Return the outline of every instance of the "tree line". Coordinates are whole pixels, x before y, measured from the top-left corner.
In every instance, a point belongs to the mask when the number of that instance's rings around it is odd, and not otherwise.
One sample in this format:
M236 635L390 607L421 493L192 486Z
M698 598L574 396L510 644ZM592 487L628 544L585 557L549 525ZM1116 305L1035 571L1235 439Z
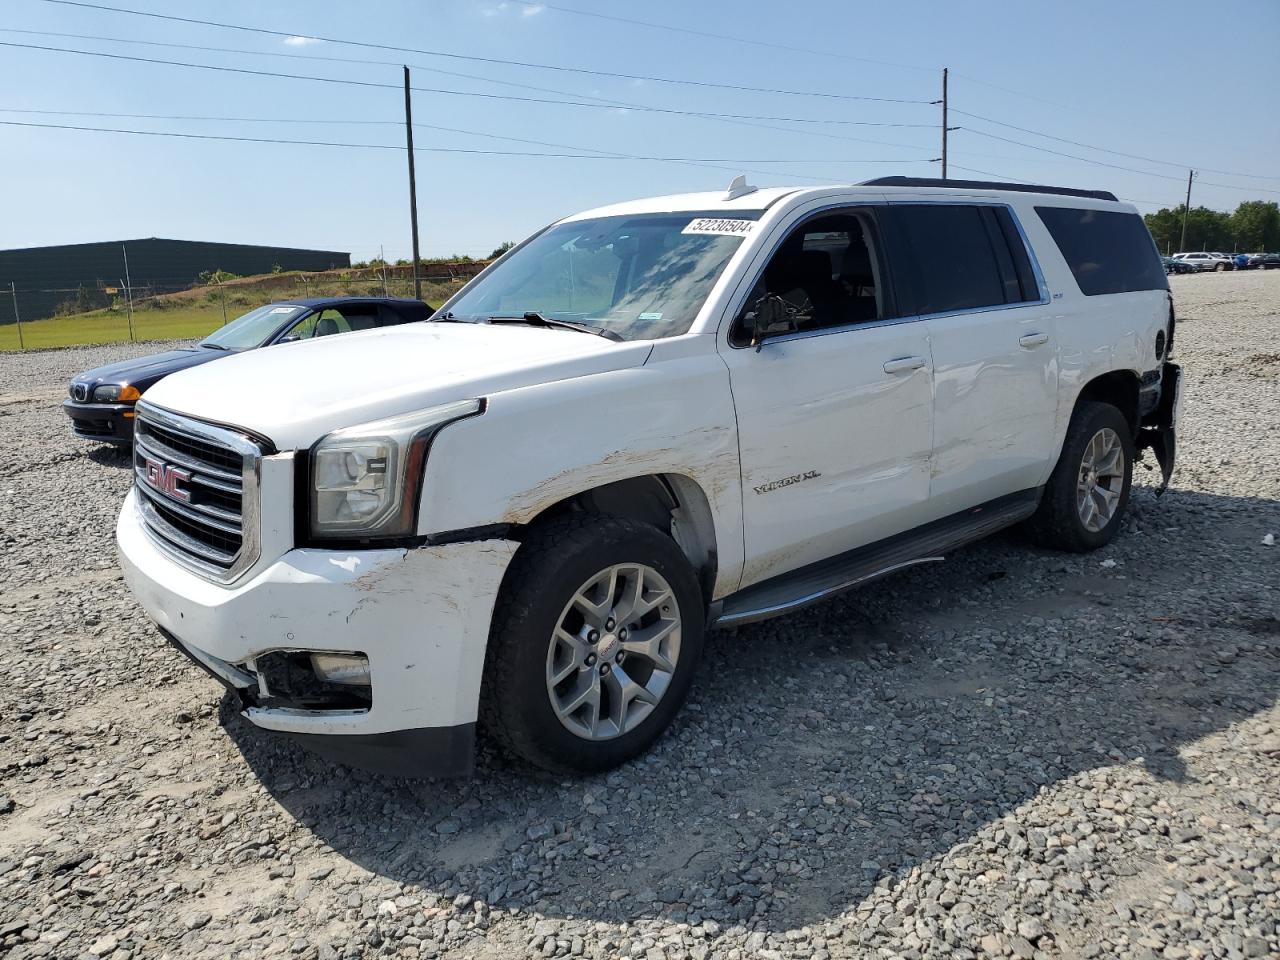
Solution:
M1181 244L1184 205L1164 209L1143 216L1161 254L1203 251L1232 252L1280 252L1280 203L1257 200L1241 202L1234 212L1228 213L1201 206L1191 208L1187 220L1185 245Z

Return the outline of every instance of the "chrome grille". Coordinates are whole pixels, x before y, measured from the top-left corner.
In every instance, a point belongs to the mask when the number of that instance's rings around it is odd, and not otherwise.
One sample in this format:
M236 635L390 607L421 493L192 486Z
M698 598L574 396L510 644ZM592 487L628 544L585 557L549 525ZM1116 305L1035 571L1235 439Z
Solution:
M152 540L175 560L211 580L230 583L257 560L259 553L258 482L261 447L243 434L170 413L141 401L137 407L134 438L134 471L139 511Z
M73 382L70 387L70 394L73 400L77 402L86 402L89 397L89 385L85 383Z

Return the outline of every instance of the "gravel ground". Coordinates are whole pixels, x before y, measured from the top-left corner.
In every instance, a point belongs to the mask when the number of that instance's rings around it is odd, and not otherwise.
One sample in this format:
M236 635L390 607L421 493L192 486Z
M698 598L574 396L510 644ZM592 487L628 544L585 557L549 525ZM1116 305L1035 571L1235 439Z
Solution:
M1263 957L1280 955L1280 546L1263 542L1280 531L1280 272L1176 277L1179 359L1187 367L1180 463L1171 492L1157 503L1142 471L1123 534L1106 551L1083 557L1043 552L1006 535L793 617L713 635L691 701L671 734L646 758L607 776L569 781L532 772L486 751L470 782L390 781L332 766L247 726L221 701L219 688L164 645L128 595L115 569L110 530L130 476L123 456L73 439L57 404L70 374L147 348L120 346L0 357L0 548L0 952L7 957L461 957L792 958L863 957Z

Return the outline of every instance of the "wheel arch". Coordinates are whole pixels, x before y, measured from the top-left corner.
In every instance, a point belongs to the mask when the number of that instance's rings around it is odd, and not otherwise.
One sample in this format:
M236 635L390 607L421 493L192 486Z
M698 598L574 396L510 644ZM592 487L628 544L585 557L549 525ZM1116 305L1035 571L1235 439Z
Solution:
M697 481L683 474L662 473L637 475L588 488L546 506L527 522L528 527L539 526L576 513L590 513L628 518L652 525L673 539L689 561L694 570L706 601L711 602L718 571L718 554L713 512L708 496Z
M1134 371L1125 369L1108 371L1088 381L1077 395L1072 410L1073 417L1082 402L1089 401L1104 402L1116 407L1122 413L1130 427L1131 437L1137 438L1140 422L1140 376Z

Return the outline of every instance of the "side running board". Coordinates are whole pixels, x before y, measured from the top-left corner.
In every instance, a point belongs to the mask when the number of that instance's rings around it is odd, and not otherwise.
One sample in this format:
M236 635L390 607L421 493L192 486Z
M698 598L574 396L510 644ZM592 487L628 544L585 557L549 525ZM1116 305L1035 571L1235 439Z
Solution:
M711 609L710 626L726 627L746 624L794 611L847 590L916 564L940 561L945 553L985 537L1025 519L1036 511L1042 489L1034 488L997 499L917 528L763 581L725 598Z

